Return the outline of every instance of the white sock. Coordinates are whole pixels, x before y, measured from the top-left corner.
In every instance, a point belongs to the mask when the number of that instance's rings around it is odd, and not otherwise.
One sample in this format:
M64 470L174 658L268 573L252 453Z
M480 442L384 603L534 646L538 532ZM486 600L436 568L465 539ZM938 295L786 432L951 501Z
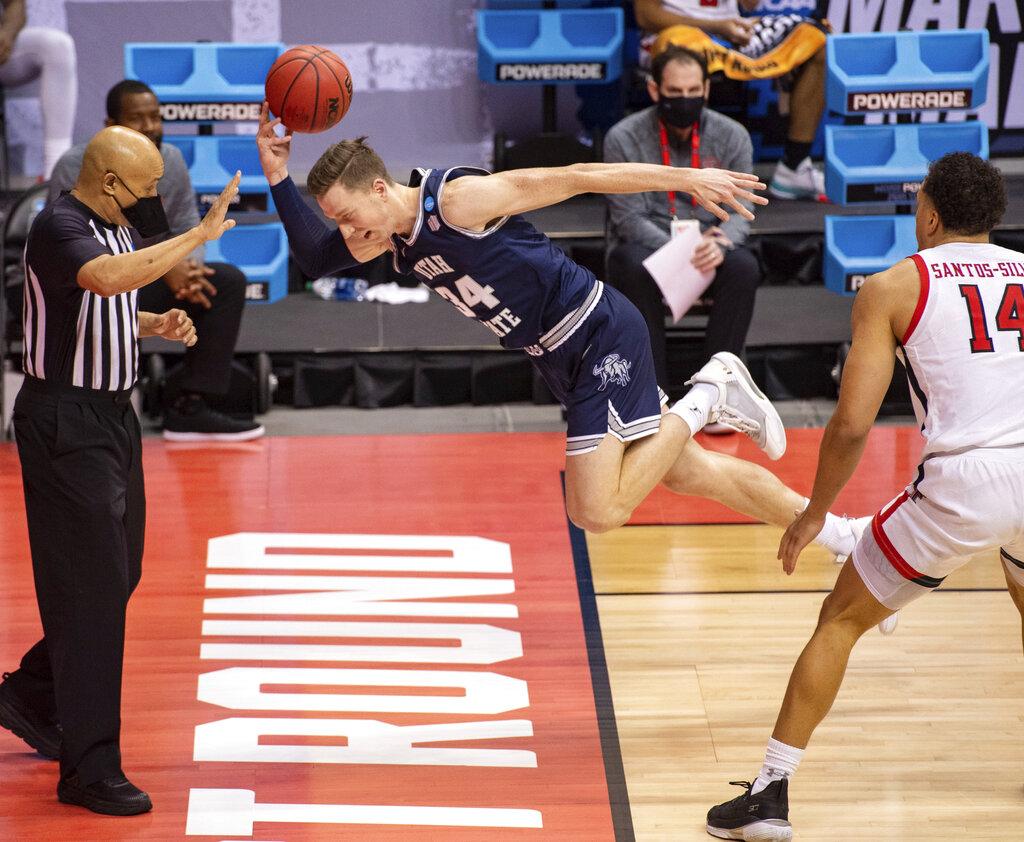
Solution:
M813 541L827 548L830 552L840 555L845 555L849 550L848 544L852 534L844 519L829 512L825 515L825 522L821 530ZM810 500L805 497L800 511L806 510Z
M682 419L688 426L692 436L700 431L709 421L712 407L718 402L720 394L717 386L705 383L696 383L686 395L672 406L669 411Z
M852 551L850 544L852 533L845 519L831 513L827 513L824 526L814 541L823 546L834 554L845 555Z
M794 774L804 754L804 751L770 738L767 746L763 765L751 788L751 794L755 794L761 791L774 781L790 777Z

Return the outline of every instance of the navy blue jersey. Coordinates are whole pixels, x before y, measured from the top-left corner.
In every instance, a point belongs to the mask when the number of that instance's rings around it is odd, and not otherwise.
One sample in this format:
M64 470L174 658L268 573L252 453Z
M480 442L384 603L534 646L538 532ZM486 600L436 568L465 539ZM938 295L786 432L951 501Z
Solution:
M406 274L412 274L455 306L460 312L483 323L497 335L503 348L525 348L536 355L551 350L566 339L597 304L602 287L593 274L571 260L522 217L515 215L496 220L480 233L455 226L444 220L440 204L444 184L454 178L487 175L487 171L466 167L445 170L415 170L409 185L420 188L419 214L409 238L393 235L395 269Z

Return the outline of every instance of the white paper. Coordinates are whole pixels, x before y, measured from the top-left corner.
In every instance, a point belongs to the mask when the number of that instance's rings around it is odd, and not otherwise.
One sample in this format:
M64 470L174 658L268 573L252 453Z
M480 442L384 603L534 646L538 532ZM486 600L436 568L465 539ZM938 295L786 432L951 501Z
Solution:
M643 265L653 277L670 309L676 323L701 296L709 286L715 275L714 271L702 272L696 269L692 262L693 256L702 239L698 226L692 226L676 235L667 243L643 261Z

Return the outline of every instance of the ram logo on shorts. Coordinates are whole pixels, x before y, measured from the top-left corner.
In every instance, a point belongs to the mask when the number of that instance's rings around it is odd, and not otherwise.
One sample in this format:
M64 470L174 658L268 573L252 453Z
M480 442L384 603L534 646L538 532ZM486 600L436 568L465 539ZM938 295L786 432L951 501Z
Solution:
M632 363L616 354L610 354L599 364L594 366L593 371L594 376L600 376L602 381L597 390L603 391L610 382L623 387L629 383L629 373Z

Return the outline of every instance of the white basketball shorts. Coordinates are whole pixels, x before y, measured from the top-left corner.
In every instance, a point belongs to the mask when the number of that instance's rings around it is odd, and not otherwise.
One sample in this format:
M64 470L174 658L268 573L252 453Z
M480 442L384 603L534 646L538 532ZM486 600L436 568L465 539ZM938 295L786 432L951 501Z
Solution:
M974 554L999 548L1004 565L1018 583L1024 586L1024 453L1013 450L976 450L967 454L931 457L924 462L918 479L876 513L853 553L853 562L864 583L880 603L895 611L940 585L944 578L962 565Z

